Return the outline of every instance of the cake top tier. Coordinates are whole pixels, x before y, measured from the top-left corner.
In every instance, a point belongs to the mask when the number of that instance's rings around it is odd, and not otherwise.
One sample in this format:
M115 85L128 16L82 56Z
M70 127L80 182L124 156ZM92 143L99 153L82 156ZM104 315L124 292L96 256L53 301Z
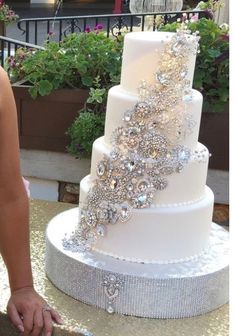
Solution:
M176 33L158 32L132 32L125 35L121 79L121 85L124 90L134 94L138 93L138 89L141 82L144 80L150 84L154 84L156 81L156 72L160 63L162 54L167 43L169 43L175 34ZM186 64L187 74L186 78L190 81L190 86L191 88L193 79L196 56L196 52L192 51L190 57L186 58ZM191 35L187 35L187 42L192 47L196 46L196 36ZM181 48L184 48L183 41L176 42L176 50L181 52Z

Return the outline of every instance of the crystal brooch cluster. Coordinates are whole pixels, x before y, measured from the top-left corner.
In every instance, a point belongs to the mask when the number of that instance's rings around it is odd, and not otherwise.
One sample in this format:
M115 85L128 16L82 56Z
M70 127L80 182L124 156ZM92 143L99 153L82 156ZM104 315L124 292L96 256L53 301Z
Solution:
M109 155L104 155L103 159L98 163L96 169L97 177L93 183L87 196L86 202L80 210L79 226L69 239L64 240L64 248L70 248L73 244L79 250L90 249L96 242L99 237L104 237L109 226L128 221L132 215L133 209L151 208L154 197L168 186L168 176L175 173L180 173L191 158L190 149L178 143L192 131L195 125L185 106L191 99L191 92L190 83L187 78L188 70L186 66L188 59L192 54L197 52L198 42L198 36L194 37L183 31L179 31L167 42L161 56L158 68L155 74L155 84L151 85L143 81L139 88L139 100L131 110L124 111L123 124L112 133L112 150Z

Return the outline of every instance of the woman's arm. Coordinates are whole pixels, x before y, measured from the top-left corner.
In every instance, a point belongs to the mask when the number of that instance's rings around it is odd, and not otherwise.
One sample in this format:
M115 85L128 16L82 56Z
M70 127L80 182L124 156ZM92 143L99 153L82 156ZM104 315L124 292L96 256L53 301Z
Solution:
M32 274L30 264L29 241L29 230L28 226L29 220L28 215L29 211L28 206L28 199L24 187L20 171L19 149L16 110L12 91L6 73L0 68L0 163L0 210L0 250L7 267L9 274L9 282L12 291L27 286L33 286Z
M29 234L29 210L28 199L21 176L20 165L17 120L17 115L13 93L7 75L4 70L0 67L0 251L2 255L8 271L10 288L12 295L8 305L8 313L13 323L20 329L25 328L26 335L33 330L32 335L38 335L43 325L50 336L52 327L49 316L59 321L58 313L54 316L55 311L51 310L51 316L48 311L43 312L42 308L45 302L33 289L33 283L30 259Z

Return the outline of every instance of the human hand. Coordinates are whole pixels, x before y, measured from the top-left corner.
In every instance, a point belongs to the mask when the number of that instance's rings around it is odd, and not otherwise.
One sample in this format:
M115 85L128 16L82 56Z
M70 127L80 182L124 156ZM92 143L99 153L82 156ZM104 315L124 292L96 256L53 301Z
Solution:
M48 306L45 300L31 287L26 287L13 291L7 305L7 312L9 317L12 322L24 336L30 335L33 336L39 336L43 330L45 336L51 336L53 328L53 321L59 324L63 324L60 316L55 310Z

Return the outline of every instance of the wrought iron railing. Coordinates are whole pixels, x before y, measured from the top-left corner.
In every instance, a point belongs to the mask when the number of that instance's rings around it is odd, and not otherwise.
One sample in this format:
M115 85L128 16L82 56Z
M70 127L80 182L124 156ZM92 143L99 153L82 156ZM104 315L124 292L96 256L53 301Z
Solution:
M0 63L3 68L6 58L8 58L10 56L14 56L17 49L22 47L28 49L44 49L43 47L29 43L24 42L6 37L0 36Z
M208 17L207 11L197 11L194 10L190 11L170 12L154 13L149 13L131 14L129 13L91 16L92 15L82 16L52 17L34 18L23 19L19 20L17 26L21 30L26 42L30 42L36 45L41 44L47 40L49 35L52 40L60 41L69 33L85 31L89 25L92 29L99 24L103 24L103 29L109 37L111 35L116 36L128 31L138 30L142 31L147 29L151 21L151 30L157 30L157 21L162 20L164 24L175 21L185 13L188 20L194 13L200 17Z
M121 34L124 32L133 31L156 30L161 20L164 24L175 21L183 16L185 12L185 19L189 19L193 15L197 15L200 17L209 17L206 11L181 11L179 12L149 13L131 14L116 14L108 15L86 16L55 17L33 18L19 20L18 27L24 36L25 42L5 37L0 36L0 63L3 67L6 58L15 55L15 51L20 47L38 49L42 49L41 45L48 39L51 34L49 33L53 33L52 38L57 41L61 41L64 37L70 33L76 32L79 33L86 30L88 26L93 27L99 24L103 24L103 31L105 31L108 37L111 35L116 36Z

